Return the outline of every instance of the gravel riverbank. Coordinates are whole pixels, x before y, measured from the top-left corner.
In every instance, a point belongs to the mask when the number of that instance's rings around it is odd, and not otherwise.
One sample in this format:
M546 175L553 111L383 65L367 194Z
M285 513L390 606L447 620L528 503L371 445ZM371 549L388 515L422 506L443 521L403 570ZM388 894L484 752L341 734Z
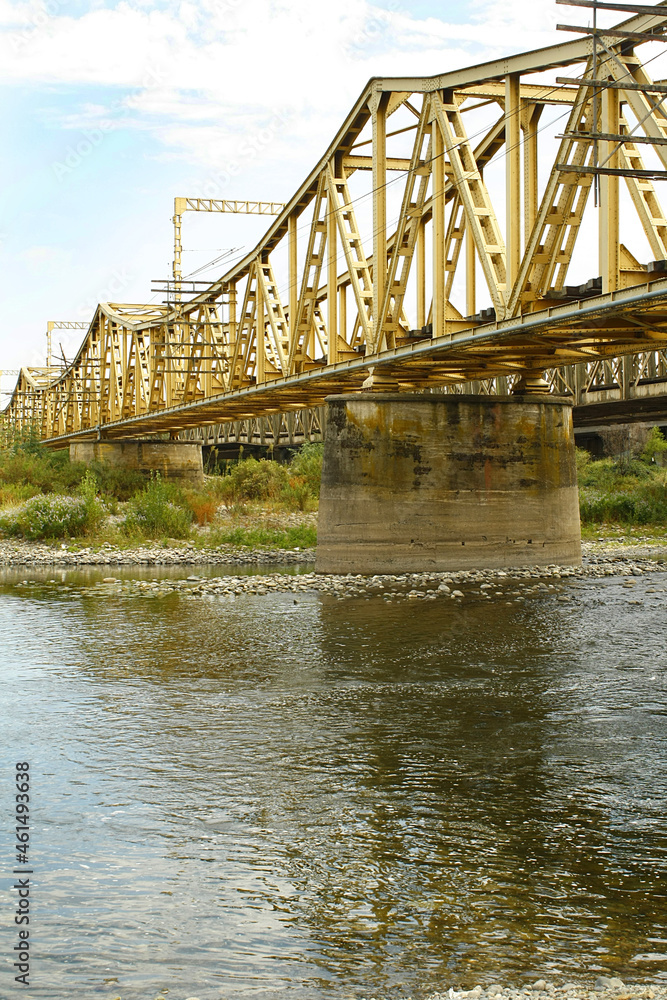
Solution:
M199 548L191 543L167 547L157 544L124 549L105 544L97 548L71 549L62 544L0 540L0 566L68 566L172 566L182 564L190 566L203 565L261 565L315 563L315 549L249 549L231 545L222 545L216 548Z
M667 583L661 575L667 570L667 559L629 557L603 554L587 555L582 566L531 566L512 569L373 575L326 575L313 572L281 573L279 567L290 562L310 562L313 552L256 552L236 553L233 561L225 553L184 550L138 550L111 554L100 561L97 553L62 553L63 562L52 559L60 553L51 549L51 563L42 557L27 561L27 552L13 553L18 561L4 565L25 568L26 578L16 583L17 587L45 586L66 587L64 580L37 581L30 578L29 568L98 566L112 569L139 565L166 566L181 565L184 573L147 579L111 574L79 588L88 595L123 594L130 596L161 597L178 594L184 598L232 598L244 595L317 592L339 599L380 597L386 600L429 600L502 599L509 603L518 603L529 598L551 596L562 602L571 601L576 595L576 581L622 576L629 595L638 579L654 575L653 587L661 591L660 583ZM221 564L264 563L273 565L265 574L235 575L231 572L213 576L192 572L199 567L192 557L214 555L213 565ZM211 561L200 557L199 564L210 565Z
M550 981L538 980L531 984L520 988L511 986L491 985L485 989L480 986L468 991L463 991L451 988L443 992L430 994L427 1000L475 1000L479 998L508 998L508 1000L525 1000L530 997L534 1000L544 1000L551 996L564 1000L632 1000L667 1000L667 985L627 985L620 979L613 977L599 977L589 984L566 982L562 986Z
M108 576L86 589L91 593L118 591L147 596L164 596L175 592L190 596L212 596L233 597L245 594L310 591L328 593L335 597L381 596L388 600L403 598L429 600L441 598L460 600L471 595L483 599L504 597L513 602L532 596L557 591L558 600L567 601L572 597L564 587L566 582L578 579L623 576L629 589L636 577L667 571L667 547L648 543L626 547L613 543L584 543L583 566L524 566L510 569L377 575L325 575L307 572L296 575L277 572L280 566L300 564L305 568L314 562L315 550L252 550L229 546L206 550L190 544L168 548L158 545L119 550L107 544L96 550L89 548L71 550L62 546L4 540L0 544L0 566L33 568L62 567L104 567L115 568L141 566L196 568L202 566L265 565L272 570L264 575L201 577L191 573L179 579L157 579L150 581ZM33 586L33 581L26 579L17 586Z
M553 996L554 1000L667 1000L667 985L625 984L621 979L614 977L599 977L591 984L567 982L561 985L551 981L539 980L522 987L505 986L494 984L485 988L477 986L470 990L459 990L454 987L429 994L424 1000L495 1000L545 1000ZM373 996L368 1000L382 1000L381 996ZM192 996L185 1000L200 1000L200 997ZM354 994L347 993L351 1000L355 1000ZM122 1000L119 996L112 1000Z
M119 548L107 543L97 547L74 548L61 543L51 543L10 540L0 540L0 566L124 566L147 565L166 566L183 565L253 565L306 564L315 562L315 549L255 549L227 544L212 548L194 546L192 542L171 546L155 543L129 548ZM654 543L652 539L640 539L627 543L612 541L582 543L583 567L574 568L573 573L599 575L591 568L599 565L617 566L622 573L622 567L649 569L667 568L667 544ZM535 567L517 567L519 571ZM466 577L465 572L453 575ZM546 567L551 571L559 567Z

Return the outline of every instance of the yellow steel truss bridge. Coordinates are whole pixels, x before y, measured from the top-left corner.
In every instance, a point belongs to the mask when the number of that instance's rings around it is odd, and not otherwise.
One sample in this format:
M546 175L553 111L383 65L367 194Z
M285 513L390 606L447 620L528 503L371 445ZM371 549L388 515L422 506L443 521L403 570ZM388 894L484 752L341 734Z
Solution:
M667 6L607 5L578 0L576 5L634 12L614 29L569 28L576 37L546 48L431 77L371 79L326 151L287 204L256 202L257 214L276 215L258 245L210 285L186 290L180 274L180 221L189 208L223 212L240 203L177 199L174 298L160 305L100 303L74 360L62 367L22 368L4 417L12 432L31 428L53 446L96 436L117 439L245 421L319 407L328 394L357 390L412 391L469 383L536 386L547 369L556 388L570 388L572 366L583 364L591 385L621 355L640 355L639 369L664 374L667 339L667 218L658 197L667 175L667 84L651 79L650 64L667 28ZM647 244L643 263L626 247L643 232ZM591 279L575 286L566 283L572 262Z

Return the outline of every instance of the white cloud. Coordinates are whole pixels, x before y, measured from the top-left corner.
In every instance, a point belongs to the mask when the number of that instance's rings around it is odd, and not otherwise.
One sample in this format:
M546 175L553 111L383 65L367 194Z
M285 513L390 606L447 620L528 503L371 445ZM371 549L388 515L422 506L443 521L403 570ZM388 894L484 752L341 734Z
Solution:
M0 19L10 25L0 36L0 82L114 88L118 96L105 107L84 102L62 117L64 128L89 128L107 118L151 133L168 151L204 168L238 156L244 138L266 129L276 114L308 128L313 145L322 150L370 75L429 75L507 52L553 42L552 0L505 5L496 0L478 5L471 24L451 24L436 18L416 19L397 2L395 10L384 10L365 0L341 0L335 5L302 0L205 0L162 6L122 1L112 8L92 9L77 18L66 15L58 0L48 0L46 7L0 1Z
M71 265L71 253L59 247L44 245L34 245L22 251L17 255L19 259L39 271L46 266L64 271Z

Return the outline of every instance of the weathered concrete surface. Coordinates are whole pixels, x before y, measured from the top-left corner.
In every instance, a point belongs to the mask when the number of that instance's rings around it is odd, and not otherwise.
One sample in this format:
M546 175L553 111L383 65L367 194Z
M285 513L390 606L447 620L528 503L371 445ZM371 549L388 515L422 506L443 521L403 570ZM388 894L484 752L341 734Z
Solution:
M70 442L70 460L88 463L95 461L107 462L112 465L139 471L146 474L156 471L166 478L186 480L192 483L203 483L202 449L200 444L195 442L136 440L110 441L102 441Z
M561 398L542 396L419 395L396 393L360 393L330 397L319 515L316 571L326 573L376 573L581 563L581 545L571 404Z

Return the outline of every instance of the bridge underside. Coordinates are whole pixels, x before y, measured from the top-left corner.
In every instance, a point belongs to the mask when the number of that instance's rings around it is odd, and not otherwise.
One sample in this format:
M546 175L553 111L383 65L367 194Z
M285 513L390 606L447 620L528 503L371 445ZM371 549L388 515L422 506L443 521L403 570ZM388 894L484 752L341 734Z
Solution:
M75 439L118 439L169 432L174 433L196 427L322 406L328 395L364 389L414 391L506 376L655 350L667 344L667 277L641 285L546 309L522 317L452 331L439 338L416 336L413 343L292 376L281 378L199 400L47 438L44 444L60 448Z

